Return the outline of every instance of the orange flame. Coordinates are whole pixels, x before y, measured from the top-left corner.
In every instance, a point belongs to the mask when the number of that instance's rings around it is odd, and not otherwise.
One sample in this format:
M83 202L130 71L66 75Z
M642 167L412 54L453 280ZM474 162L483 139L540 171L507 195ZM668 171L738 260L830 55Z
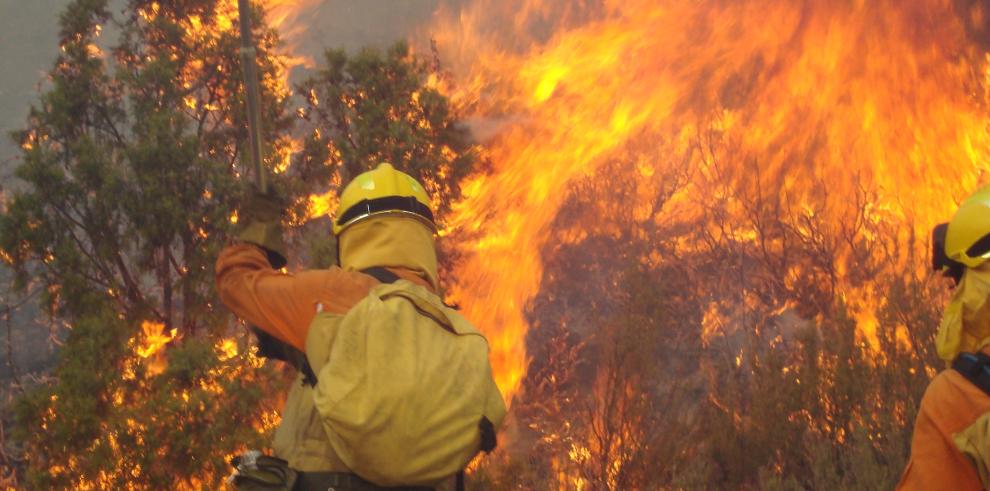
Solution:
M576 179L593 175L637 139L655 142L657 159L647 165L661 171L674 162L690 162L691 183L671 202L672 218L700 223L696 209L724 196L713 183L717 172L727 173L731 189L785 195L792 217L812 217L837 225L848 219L847 209L818 206L828 198L851 201L860 189L869 190L868 220L900 227L899 248L913 248L912 237L926 237L931 225L948 217L957 200L976 187L990 169L990 138L984 102L989 67L948 0L855 2L607 0L589 18L562 2L475 2L461 12L442 11L433 33L442 53L452 55L457 90L451 97L470 111L476 124L497 123L487 150L494 170L470 181L450 223L453 230L475 238L463 247L468 256L456 272L453 296L490 337L501 389L513 394L526 370L524 308L539 290L542 267L540 253L549 238L549 227ZM857 306L862 331L869 338L875 319L867 302ZM552 35L531 35L527 28L552 25ZM738 238L754 240L754 232L740 228L731 232ZM705 149L704 137L715 135L723 145ZM847 285L841 287L848 299L862 293ZM904 269L921 269L923 264L901 264Z
M261 2L265 8L266 18L269 25L278 32L287 45L285 49L286 57L286 67L282 75L282 86L289 87L288 78L292 69L299 66L308 67L313 67L315 63L311 57L299 54L299 37L305 30L305 25L299 22L300 17L309 12L321 2L317 0L265 0ZM288 162L287 155L282 162Z
M145 361L149 375L156 375L162 373L167 366L167 362L162 355L161 350L176 337L177 329L173 328L166 334L163 324L149 321L144 321L141 325L141 334L136 338L131 340L132 348L137 355Z

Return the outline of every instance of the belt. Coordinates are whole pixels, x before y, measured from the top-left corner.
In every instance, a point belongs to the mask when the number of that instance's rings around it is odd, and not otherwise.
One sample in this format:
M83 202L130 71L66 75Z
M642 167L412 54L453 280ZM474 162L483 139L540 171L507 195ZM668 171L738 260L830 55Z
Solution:
M342 472L299 472L293 491L435 491L434 487L412 486L388 487L378 486L365 480L354 474Z

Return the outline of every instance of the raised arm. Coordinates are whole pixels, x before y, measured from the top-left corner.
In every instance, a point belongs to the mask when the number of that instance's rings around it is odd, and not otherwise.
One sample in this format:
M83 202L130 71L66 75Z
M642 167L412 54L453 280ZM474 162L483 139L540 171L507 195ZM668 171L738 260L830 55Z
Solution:
M305 271L296 275L282 273L272 269L263 249L251 244L242 243L226 247L221 253L216 264L216 281L221 300L235 315L303 351L308 327L315 315L320 296L324 295L331 272L327 270Z

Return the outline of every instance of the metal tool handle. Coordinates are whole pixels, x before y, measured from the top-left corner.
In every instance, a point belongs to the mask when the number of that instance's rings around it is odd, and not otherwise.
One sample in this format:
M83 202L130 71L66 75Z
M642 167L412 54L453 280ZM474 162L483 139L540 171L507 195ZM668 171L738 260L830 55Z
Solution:
M256 183L260 192L264 193L268 191L266 177L263 166L261 127L259 82L256 57L257 51L254 43L251 29L249 0L238 0L239 21L241 36L241 45L240 52L245 79L245 84L247 95L248 129Z

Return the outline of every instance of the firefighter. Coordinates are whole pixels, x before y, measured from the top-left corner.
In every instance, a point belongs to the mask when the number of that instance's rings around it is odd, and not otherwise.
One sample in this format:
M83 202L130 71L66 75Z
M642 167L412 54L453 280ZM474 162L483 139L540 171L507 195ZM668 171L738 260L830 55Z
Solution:
M287 274L276 270L287 263L279 226L283 206L269 196L257 194L242 208L242 218L246 223L238 242L223 249L216 264L216 278L221 300L237 316L258 327L267 340L260 350L293 363L300 371L299 379L290 390L273 443L275 458L254 454L243 455L235 464L240 469L235 479L238 489L309 489L368 490L383 489L353 474L339 457L323 429L314 405L313 371L305 359L307 336L318 312L344 314L368 294L371 288L383 282L402 278L433 293L438 291L437 259L434 241L436 229L428 195L415 179L384 163L358 177L342 191L333 231L338 239L338 257L341 267ZM433 487L406 487L388 489L425 490ZM266 487L271 481L278 483L276 487Z
M901 490L970 490L983 489L990 485L988 462L990 453L990 319L990 186L985 186L963 202L950 222L936 227L933 237L933 264L956 280L956 287L950 303L946 308L936 338L937 354L952 367L943 371L930 383L921 401L914 429L910 459L898 486Z

